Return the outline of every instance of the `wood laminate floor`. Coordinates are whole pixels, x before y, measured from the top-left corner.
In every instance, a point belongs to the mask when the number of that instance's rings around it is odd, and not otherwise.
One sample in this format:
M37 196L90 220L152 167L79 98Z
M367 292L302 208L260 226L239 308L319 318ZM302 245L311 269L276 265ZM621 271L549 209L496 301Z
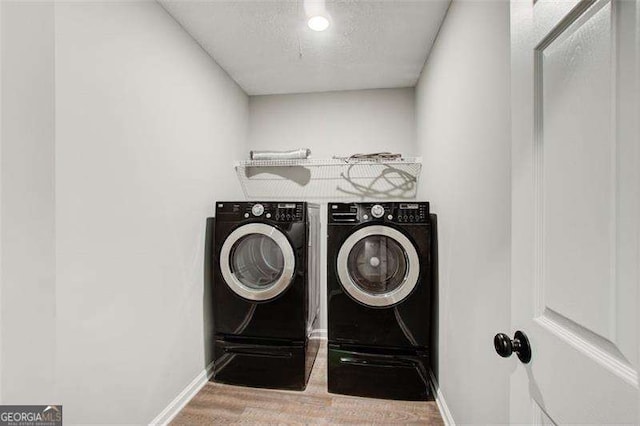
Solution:
M361 424L382 423L444 425L435 401L419 402L396 401L362 398L331 394L327 393L326 370L326 344L320 348L306 391L300 392L260 389L234 386L208 382L174 419L171 425L189 425L226 423L299 424L321 423L330 424Z

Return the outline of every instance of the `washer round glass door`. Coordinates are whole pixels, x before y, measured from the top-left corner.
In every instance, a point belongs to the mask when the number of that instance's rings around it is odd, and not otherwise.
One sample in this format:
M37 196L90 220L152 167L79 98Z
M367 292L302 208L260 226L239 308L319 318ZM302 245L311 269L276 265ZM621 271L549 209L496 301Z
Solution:
M253 223L239 227L228 236L222 247L220 255L220 266L222 275L230 289L243 298L255 301L263 301L271 299L283 293L291 283L295 268L295 255L292 247L285 235L273 226L261 223Z
M337 259L337 273L343 287L354 299L366 305L376 307L384 307L393 305L405 299L417 285L420 271L418 254L414 246L408 238L398 230L387 226L373 225L358 230L349 236L340 248Z

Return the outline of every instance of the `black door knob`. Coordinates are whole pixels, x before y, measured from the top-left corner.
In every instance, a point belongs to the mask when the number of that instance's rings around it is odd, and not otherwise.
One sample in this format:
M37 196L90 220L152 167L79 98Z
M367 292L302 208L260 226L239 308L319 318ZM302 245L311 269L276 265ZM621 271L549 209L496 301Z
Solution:
M513 341L508 335L502 333L496 334L494 338L494 346L497 353L501 356L506 358L511 356L515 352L520 360L522 362L526 364L530 362L531 358L531 349L529 341L525 333L519 330L515 332Z

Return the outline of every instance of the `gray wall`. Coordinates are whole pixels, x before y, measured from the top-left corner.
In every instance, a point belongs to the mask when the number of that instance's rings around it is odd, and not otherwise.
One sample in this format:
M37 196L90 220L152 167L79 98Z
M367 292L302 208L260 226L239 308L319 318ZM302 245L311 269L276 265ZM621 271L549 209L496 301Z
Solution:
M0 278L2 297L0 326L2 385L2 402L8 404L42 404L55 402L54 391L55 353L55 302L54 131L54 5L46 2L4 2L0 2L1 56L2 66L1 91L1 181L0 243L1 247Z
M141 423L153 419L208 363L204 337L207 320L203 307L203 278L205 217L212 215L214 200L241 196L231 163L244 152L248 114L248 97L156 2L86 2L56 4L56 170L57 338L58 394L65 405L65 419L70 422Z
M494 353L492 339L496 332L510 330L510 188L509 3L503 2L454 0L424 69L416 91L416 114L418 143L424 162L420 197L432 201L432 210L439 215L439 355L436 361L440 387L456 423L508 423L509 391L508 365Z
M204 304L203 264L205 217L212 215L215 199L242 197L231 164L245 152L249 98L156 2L74 2L64 3L2 2L2 170L1 225L2 261L2 395L4 403L63 403L68 423L146 423L152 419L207 366L210 358L205 337L210 318Z
M399 152L406 156L416 155L415 136L415 101L413 88L403 88L313 93L305 94L250 96L248 149L281 149L310 148L314 158L330 158L335 155L346 156L357 153L384 151ZM322 331L326 329L326 248L326 238L321 238L321 280L322 286L320 324ZM326 235L326 202L321 207L321 235Z
M4 331L2 315L3 310L2 309L3 304L2 293L3 289L2 256L2 216L2 189L2 165L1 167L2 159L3 130L2 122L3 124L2 92L3 61L2 46L2 42L3 38L1 29L5 27L2 24L2 12L3 8L0 4L0 404L3 400L3 358L3 353L4 349L2 344Z
M2 55L0 181L1 319L0 378L3 403L64 403L67 422L144 423L155 417L209 362L204 338L209 316L203 308L203 250L204 218L212 213L214 199L242 198L230 163L246 155L245 133L249 128L249 149L310 147L317 158L363 151L390 150L425 157L419 197L430 200L439 218L440 253L439 378L441 389L457 423L492 423L508 421L508 370L492 350L493 333L509 329L509 223L510 219L509 118L509 27L508 3L454 1L415 91L407 89L255 97L248 98L156 3L0 3Z
M303 94L250 96L249 149L289 149L301 147L310 147L314 158L330 158L334 155L348 155L358 152L393 151L415 156L415 143L414 88L409 88L327 92Z

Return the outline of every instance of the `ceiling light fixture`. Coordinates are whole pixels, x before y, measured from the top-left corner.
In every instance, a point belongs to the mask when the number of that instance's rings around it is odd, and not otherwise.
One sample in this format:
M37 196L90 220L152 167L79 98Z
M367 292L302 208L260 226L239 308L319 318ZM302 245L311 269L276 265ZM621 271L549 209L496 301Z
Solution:
M321 15L316 15L318 16L313 16L309 18L308 23L309 28L310 28L315 31L323 31L327 29L330 25L329 21L326 17Z
M313 30L318 32L326 30L330 25L329 15L326 8L326 0L303 0L303 4L308 26Z

